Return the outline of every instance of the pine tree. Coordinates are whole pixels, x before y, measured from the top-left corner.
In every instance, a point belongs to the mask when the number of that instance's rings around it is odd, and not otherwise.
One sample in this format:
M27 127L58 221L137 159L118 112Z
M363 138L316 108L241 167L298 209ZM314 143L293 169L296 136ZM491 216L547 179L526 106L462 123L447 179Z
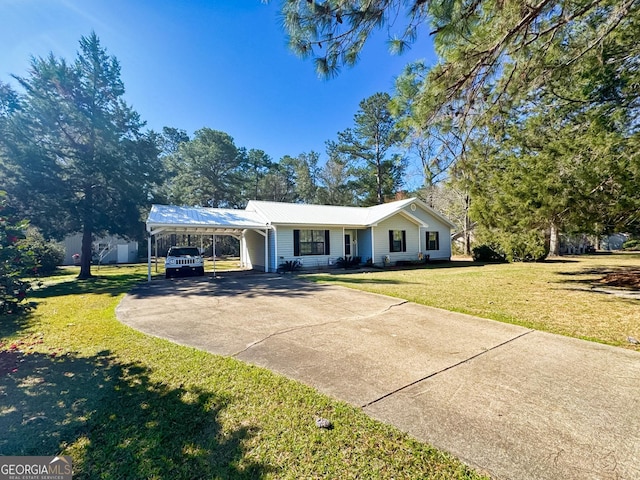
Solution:
M19 107L7 116L1 137L5 150L3 173L9 183L8 190L31 221L48 235L60 237L75 232L82 232L81 269L79 278L91 277L92 241L95 235L106 233L133 237L142 235L141 208L147 204L158 172L156 136L142 132L143 123L136 112L124 102L124 86L120 77L120 66L115 57L109 56L94 33L80 39L80 52L72 64L51 54L45 58L33 58L27 77L14 76L25 92L18 95Z
M385 197L394 195L400 187L405 167L404 160L400 155L396 154L389 156L393 148L398 145L403 137L402 132L397 128L396 121L389 110L390 96L386 93L377 93L360 102L359 109L354 118L355 127L338 133L338 142L329 142L328 147L330 154L332 150L345 155L351 160L354 175L359 181L358 190L364 204L379 204L384 203Z

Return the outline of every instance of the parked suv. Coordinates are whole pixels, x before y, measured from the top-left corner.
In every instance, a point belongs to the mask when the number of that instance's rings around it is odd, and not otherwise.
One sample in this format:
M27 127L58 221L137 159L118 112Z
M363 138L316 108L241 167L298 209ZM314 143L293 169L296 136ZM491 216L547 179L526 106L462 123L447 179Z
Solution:
M180 246L174 246L169 249L165 262L165 275L167 279L178 273L194 273L201 276L204 275L204 260L199 251L196 247Z

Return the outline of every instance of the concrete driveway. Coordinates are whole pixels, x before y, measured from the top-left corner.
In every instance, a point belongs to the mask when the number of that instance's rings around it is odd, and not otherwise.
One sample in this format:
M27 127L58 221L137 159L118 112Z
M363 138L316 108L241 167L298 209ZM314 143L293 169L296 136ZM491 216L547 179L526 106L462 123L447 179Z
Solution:
M640 479L640 353L540 332L516 326L426 307L389 297L333 286L312 284L290 276L223 273L216 278L161 280L140 287L126 296L116 310L119 320L145 333L262 366L312 386L322 392L362 408L370 416L396 426L423 441L454 454L467 463L499 479Z

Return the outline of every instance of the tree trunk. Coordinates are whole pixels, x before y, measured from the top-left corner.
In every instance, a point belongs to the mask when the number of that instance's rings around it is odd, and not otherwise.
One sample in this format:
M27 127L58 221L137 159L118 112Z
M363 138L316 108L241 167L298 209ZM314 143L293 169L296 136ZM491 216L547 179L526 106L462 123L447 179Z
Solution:
M383 204L384 200L382 188L382 174L383 176L382 167L382 155L380 151L380 145L376 137L375 157L376 167L376 186L377 204Z
M377 204L383 204L384 200L382 188L382 171L381 160L377 158L376 167L376 188Z
M471 224L469 216L470 202L470 197L468 193L465 196L465 204L464 209L465 213L464 216L464 252L466 256L471 255L470 228Z
M555 221L552 221L550 227L550 236L549 253L549 257L555 257L560 256L560 234L559 229Z
M83 189L85 194L84 201L82 229L81 262L81 268L77 279L87 279L92 277L91 270L92 253L93 227L92 207L93 201L93 186L87 186Z
M87 279L92 277L91 271L92 249L92 233L89 225L85 225L83 229L82 243L81 250L81 265L80 272L77 279Z

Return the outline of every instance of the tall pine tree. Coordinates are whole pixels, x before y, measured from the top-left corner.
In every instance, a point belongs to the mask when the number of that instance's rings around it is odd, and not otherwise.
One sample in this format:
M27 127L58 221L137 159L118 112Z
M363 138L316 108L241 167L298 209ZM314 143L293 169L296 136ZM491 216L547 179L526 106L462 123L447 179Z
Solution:
M72 64L51 54L45 58L33 58L27 76L14 76L25 92L17 94L18 105L3 121L1 135L5 156L2 162L2 172L7 182L7 189L33 224L41 228L45 233L59 238L74 232L82 232L81 267L79 278L91 277L92 242L95 236L106 233L132 237L142 234L141 208L147 204L159 168L157 164L158 153L155 135L142 132L143 123L138 115L123 99L125 91L120 75L120 66L115 57L109 56L93 32L89 37L81 37L78 56Z
M386 93L377 93L360 102L360 107L354 117L355 127L338 133L338 142L328 142L328 152L330 156L342 154L347 156L351 160L354 175L359 181L358 193L364 205L381 204L385 202L385 196L393 196L401 186L405 166L403 158L397 154L390 155L394 147L398 145L403 137L402 132L397 128L396 121L389 110L390 96Z

